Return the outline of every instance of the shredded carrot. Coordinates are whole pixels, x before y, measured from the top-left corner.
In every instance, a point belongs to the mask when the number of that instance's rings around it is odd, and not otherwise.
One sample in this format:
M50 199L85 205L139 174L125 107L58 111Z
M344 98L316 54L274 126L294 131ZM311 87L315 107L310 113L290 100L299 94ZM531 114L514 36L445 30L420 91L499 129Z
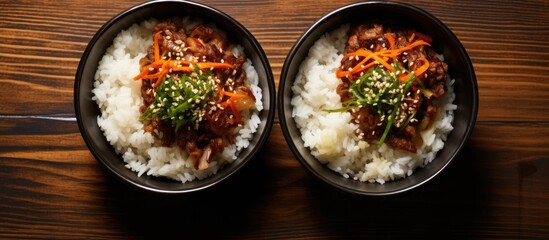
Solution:
M197 66L201 69L220 68L227 68L234 69L235 67L234 65L226 63L212 62L193 62L182 60L167 60L159 59L154 62L144 67L142 71L138 75L134 77L134 80L145 79L157 79L157 82L161 80L169 71L182 72L191 72L195 69L191 66ZM152 74L148 74L151 72L150 68L151 68L157 71Z
M410 78L411 74L412 73L407 73L409 74L401 74L399 77L399 81L401 82L405 82Z
M418 40L402 48L397 49L398 54L403 53L401 52L407 51L419 46L425 45L430 46L430 44L422 40Z
M223 93L220 95L226 95L234 99L242 98L246 97L246 95L234 93L226 91L221 90L220 92Z
M235 67L234 65L226 63L210 62L199 62L195 64L198 66L202 69L213 68L227 68L234 69Z
M190 67L184 66L175 66L177 67L172 67L172 71L190 72L194 71L194 69Z
M420 59L423 63L419 68L415 68L413 71L413 72L416 77L421 78L421 75L428 69L430 64L428 60L424 57L420 58ZM406 74L400 75L399 79L402 83L403 82L407 81L410 77L412 73L410 73Z
M132 79L137 80L142 78L148 74L149 72L149 68L147 67L145 67L142 72L141 72Z
M395 70L393 66L388 63L387 62L387 61L381 58L376 55L374 55L371 57L381 64L387 69L394 72Z
M183 60L177 60L169 59L165 56L166 52L162 53L160 51L160 45L161 31L157 31L153 36L154 62L151 63L145 66L141 66L141 72L132 79L136 80L143 79L148 79L155 82L155 87L158 86L161 81L168 73L177 72L191 72L195 70L193 66L197 66L200 69L209 69L226 68L233 69L237 67L232 64L220 62L198 62Z
M420 77L424 72L426 72L430 65L429 61L424 57L423 57L419 59L423 61L423 64L418 68L414 71L416 76L416 77Z
M395 48L395 40L393 36L392 37L392 33L389 32L385 34L385 38L386 37L388 41L390 46L390 50L394 50Z
M373 52L362 48L357 50L353 52L347 53L344 57L344 59L354 59L361 60L355 66L349 69L344 69L338 68L336 71L336 75L338 78L347 77L351 77L351 75L357 74L370 68L376 64L381 64L387 69L394 72L395 71L394 67L390 63L389 59L397 59L400 54L406 51L412 50L413 48L426 45L429 46L429 43L421 39L417 40L406 46L400 48L396 48L394 41L394 36L390 33L386 33L385 36L389 41L390 49L381 50L377 52Z
M157 79L154 85L154 87L155 87L159 86L163 78L165 77L169 70L168 69L164 69L160 72L160 76Z
M371 62L365 65L356 65L360 67L358 67L352 68L354 69L350 71L351 74L355 74L360 73L360 72L366 70L364 69L368 69L375 65L377 63L374 61Z
M362 49L363 48L359 49L354 52L346 53L348 54L344 55L343 59L348 59L354 57L366 57L372 54L374 52L368 51L370 50Z
M220 95L220 99L222 99L226 96L230 97L229 98L217 104L221 107L225 108L229 107L233 114L234 118L233 118L229 120L229 124L233 124L238 123L240 122L241 118L240 112L237 107L235 101L236 100L247 97L245 94L241 94L228 91L224 91L223 89L219 89L218 92L219 97Z
M218 103L218 106L222 108L226 108L228 105L228 101L226 101L224 102Z
M154 48L154 55L155 61L161 60L160 59L159 46L159 42L158 38L160 37L161 33L161 31L159 31L153 36Z
M408 40L408 42L412 42L412 41L415 37L415 33L412 33L412 34Z

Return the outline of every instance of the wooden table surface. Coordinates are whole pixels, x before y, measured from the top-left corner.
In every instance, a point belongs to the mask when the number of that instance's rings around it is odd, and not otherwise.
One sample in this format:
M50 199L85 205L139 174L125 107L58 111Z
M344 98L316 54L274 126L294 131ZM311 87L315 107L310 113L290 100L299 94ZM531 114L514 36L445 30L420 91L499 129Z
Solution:
M545 0L533 1L412 1L413 5L425 9L446 23L462 42L472 59L478 80L480 103L476 127L463 152L450 167L433 181L409 193L383 198L360 197L341 193L320 183L300 165L287 146L277 118L268 142L257 158L229 180L204 191L182 196L153 195L130 187L111 177L91 155L78 130L73 105L73 84L78 62L88 42L99 28L114 15L140 1L94 1L0 0L0 238L126 239L155 238L168 235L183 238L191 235L232 238L311 238L315 239L383 237L396 238L415 236L494 238L549 238L549 2ZM285 57L299 36L315 21L326 13L351 1L310 0L296 1L268 0L224 1L202 1L233 16L253 33L267 53L277 85Z

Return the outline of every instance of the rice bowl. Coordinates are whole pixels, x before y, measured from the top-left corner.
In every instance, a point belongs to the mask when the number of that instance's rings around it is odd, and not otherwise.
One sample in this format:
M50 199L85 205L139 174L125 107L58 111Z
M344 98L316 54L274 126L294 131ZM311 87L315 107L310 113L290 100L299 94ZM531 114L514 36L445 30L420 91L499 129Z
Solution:
M289 52L282 69L278 91L278 110L280 122L285 139L295 157L312 176L329 186L347 193L372 196L384 196L403 193L423 185L441 174L451 163L457 159L474 127L478 108L478 91L474 69L465 49L458 39L446 25L429 13L410 4L390 2L371 1L346 5L326 14L309 27L296 42ZM359 181L350 176L346 178L319 161L312 153L310 147L305 146L301 131L297 125L291 100L295 97L293 87L301 67L314 43L327 34L346 24L362 23L366 21L374 21L391 26L413 29L431 36L433 41L432 46L436 52L442 55L449 68L448 74L454 80L452 85L455 97L453 104L458 107L453 111L453 129L446 137L443 148L439 150L433 160L423 168L415 170L413 174L409 176L381 184ZM322 97L323 102L328 97Z
M125 183L143 190L161 193L178 194L192 192L208 188L221 182L236 173L256 156L266 141L271 130L274 117L274 100L275 88L272 72L265 54L261 46L249 31L237 21L228 15L214 8L195 2L179 0L163 0L143 3L132 7L118 14L104 24L91 39L82 56L76 74L74 88L74 100L76 117L79 129L86 144L90 151L101 166L115 177ZM212 174L201 179L196 176L186 176L194 181L187 181L183 184L180 176L173 178L148 175L146 171L139 176L139 172L133 171L127 165L119 151L108 141L98 123L98 116L102 116L102 111L98 105L96 96L93 92L98 67L108 48L113 45L113 40L123 31L127 30L134 25L153 19L164 19L187 16L194 20L201 20L225 32L234 44L240 45L239 49L244 52L257 74L257 85L261 90L262 110L254 109L259 119L255 133L247 133L243 132L242 137L248 138L248 146L242 146L236 157L230 164L226 164L222 167L217 166L220 162L212 160L209 165ZM125 87L127 93L131 94L132 88ZM163 169L159 168L151 171L163 171L170 167ZM139 72L141 66L137 66L137 70L130 70ZM125 69L119 73L127 74ZM249 127L242 124L242 129Z
M223 164L233 162L237 157L238 152L248 145L260 122L258 114L263 108L261 90L257 85L258 81L256 72L249 60L243 66L247 74L247 83L252 87L254 96L257 100L249 119L245 120L241 127L235 130L237 136L235 143L227 146L207 170L198 170L194 168L188 153L175 146L162 146L152 133L145 131L143 123L139 119L140 114L139 110L142 100L140 91L142 83L131 78L139 73L139 62L147 52L147 47L153 44L151 38L153 34L152 28L159 22L155 19L132 25L129 29L122 31L115 39L100 62L95 77L94 99L100 108L102 113L98 118L98 123L108 141L112 144L118 154L122 155L127 168L137 172L138 176L145 174L155 176L161 176L180 181L183 183L197 179L202 179L216 173ZM187 18L182 18L188 31L198 23ZM242 47L236 46L231 50L236 57L243 53Z
M352 122L351 115L347 112L328 112L324 109L337 109L342 107L340 97L336 92L337 87L341 82L335 75L343 56L349 25L347 24L323 36L313 44L306 59L301 64L292 88L294 96L291 100L292 109L292 115L300 131L304 144L319 161L345 177L364 182L375 182L380 183L410 176L417 167L424 166L432 161L435 157L437 152L444 147L444 142L448 134L453 128L453 111L458 107L452 103L455 98L451 79L446 82L447 91L445 96L436 102L437 106L442 110L432 126L421 133L424 143L416 153L412 153L393 148L384 143L380 147L362 140L356 133L358 126Z

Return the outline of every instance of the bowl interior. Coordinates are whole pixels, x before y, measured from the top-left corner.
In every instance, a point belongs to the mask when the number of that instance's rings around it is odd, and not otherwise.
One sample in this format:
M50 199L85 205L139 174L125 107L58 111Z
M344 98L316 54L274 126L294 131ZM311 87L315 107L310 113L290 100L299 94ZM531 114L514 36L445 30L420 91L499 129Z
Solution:
M468 137L475 123L478 103L477 85L473 67L465 50L455 35L442 23L433 16L422 10L407 4L386 2L365 2L345 6L330 13L319 20L308 29L296 43L290 52L284 64L279 85L278 98L279 116L284 135L291 149L303 165L318 178L332 186L347 192L368 195L388 195L402 192L420 185L435 176L447 166L456 156ZM334 30L346 23L357 23L367 21L375 21L388 26L395 26L414 29L420 32L430 35L433 39L432 45L437 52L443 54L446 62L449 66L449 74L455 80L454 87L456 98L454 103L459 107L454 112L454 130L450 133L443 149L439 151L436 158L424 168L416 169L411 176L403 179L379 184L364 183L345 178L324 166L311 155L308 148L304 147L301 135L292 117L292 107L290 103L293 94L291 89L301 62L307 57L310 47L324 34Z
M235 20L229 16L213 8L198 3L182 1L154 1L135 6L121 13L105 24L94 36L87 47L79 64L75 80L75 93L74 97L76 114L79 127L87 146L98 161L115 175L121 178L126 182L144 189L167 193L179 193L193 191L208 187L224 179L238 170L258 152L268 137L274 117L275 101L275 88L271 68L263 50L251 33ZM138 177L136 173L126 168L121 156L116 154L113 148L103 135L97 123L97 116L101 114L97 104L92 99L94 76L100 60L116 35L133 24L154 18L161 19L174 16L191 16L214 24L227 33L228 38L244 47L246 55L253 63L259 77L259 85L262 89L264 107L259 116L262 121L249 147L240 152L236 161L227 165L214 175L202 180L197 180L183 184L179 182L157 177L144 176Z

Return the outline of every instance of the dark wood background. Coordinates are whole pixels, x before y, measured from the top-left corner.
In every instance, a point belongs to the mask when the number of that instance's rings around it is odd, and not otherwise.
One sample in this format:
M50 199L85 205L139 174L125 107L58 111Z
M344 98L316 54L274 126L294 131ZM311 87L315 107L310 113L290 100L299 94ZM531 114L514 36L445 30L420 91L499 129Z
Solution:
M474 132L464 151L448 169L433 181L409 193L385 198L358 197L340 193L320 183L300 165L287 146L277 119L267 144L258 157L226 182L201 192L182 196L155 195L131 188L113 178L100 167L87 148L78 130L73 107L73 84L78 62L88 42L99 27L116 14L140 1L94 1L0 0L0 238L130 239L153 238L170 235L182 238L190 236L241 238L365 238L376 237L401 238L420 235L442 238L549 238L549 1L444 1L424 0L411 2L436 16L449 26L465 46L474 64L479 84L480 108ZM270 0L224 1L210 0L202 2L228 13L249 29L262 45L268 55L277 84L286 54L304 30L324 14L351 1L309 0L298 1Z

